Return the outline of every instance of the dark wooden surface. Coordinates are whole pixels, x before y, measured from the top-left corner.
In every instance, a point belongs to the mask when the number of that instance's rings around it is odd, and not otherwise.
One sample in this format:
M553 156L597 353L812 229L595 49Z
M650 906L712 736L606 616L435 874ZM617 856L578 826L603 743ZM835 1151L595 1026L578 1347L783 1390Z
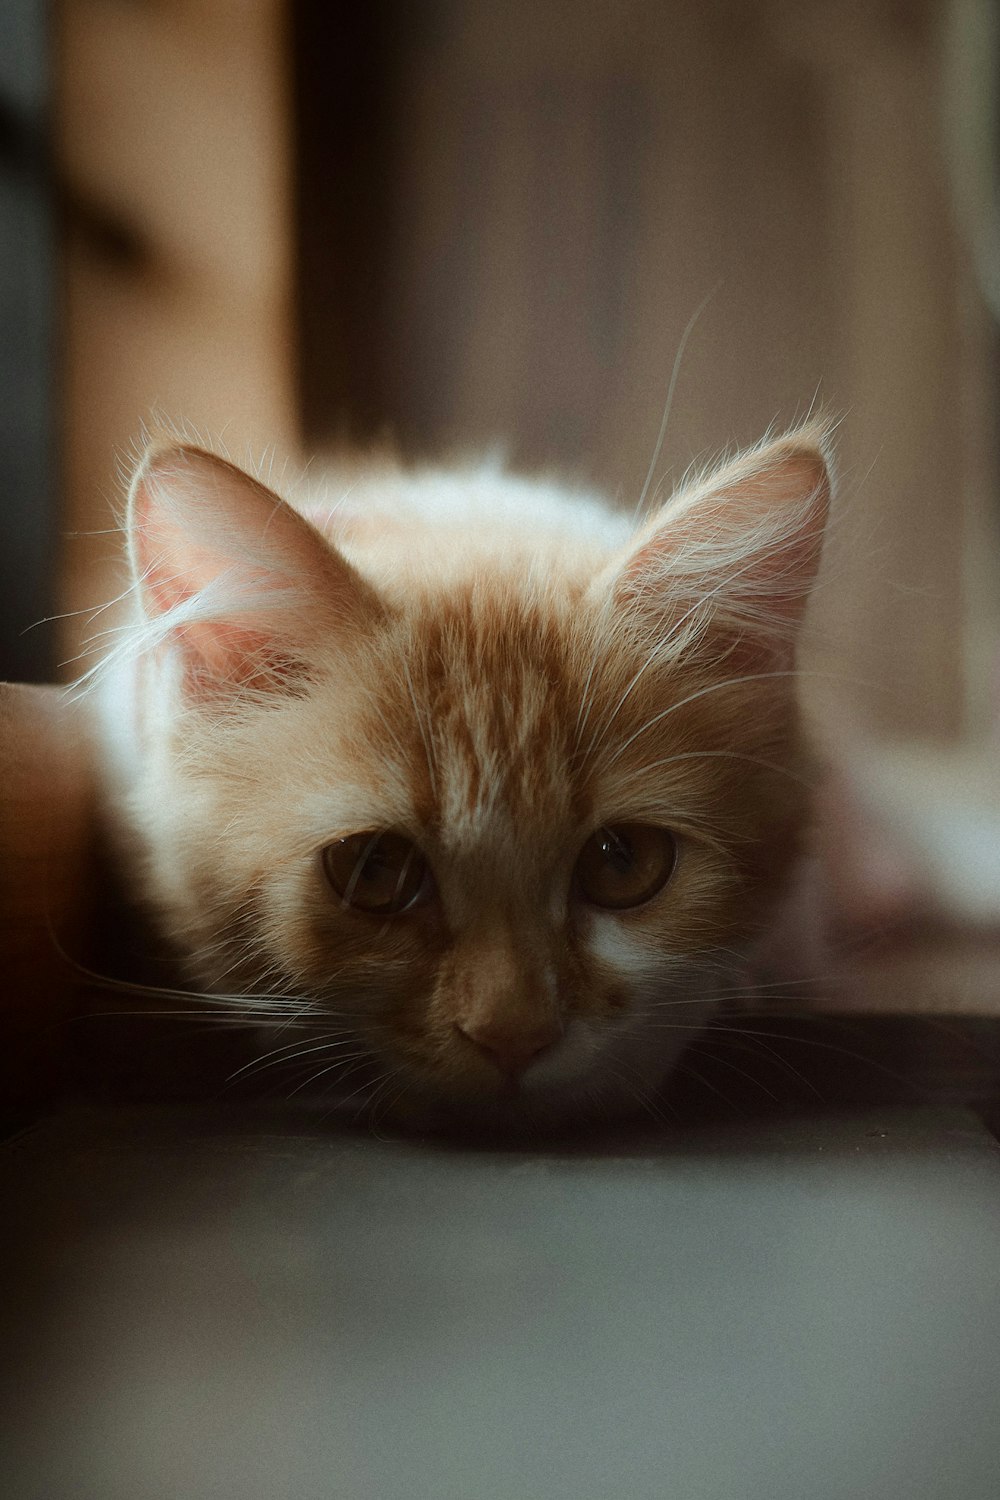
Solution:
M968 1112L877 1109L777 1123L621 1134L574 1147L489 1151L345 1133L281 1111L73 1109L0 1150L6 1324L0 1428L6 1500L323 1500L610 1500L860 1500L987 1500L1000 1465L1000 1163L995 1141Z

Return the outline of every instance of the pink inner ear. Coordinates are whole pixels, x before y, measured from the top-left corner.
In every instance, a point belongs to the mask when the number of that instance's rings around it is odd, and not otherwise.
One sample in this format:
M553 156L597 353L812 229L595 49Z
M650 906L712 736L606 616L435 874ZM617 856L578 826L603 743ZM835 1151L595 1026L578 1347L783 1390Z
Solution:
M649 526L617 578L616 597L656 612L663 618L704 605L723 621L728 617L745 641L786 634L800 623L819 564L829 501L829 476L819 451L788 438L757 454L747 455L700 485L672 500Z
M218 699L229 689L242 689L262 693L288 691L309 678L308 664L288 648L284 649L265 632L220 623L180 626L173 632L185 658L185 681L190 696L201 700Z
M225 461L197 449L178 447L151 453L136 477L130 501L130 546L147 613L169 625L171 611L178 612L170 636L182 652L188 685L200 695L233 685L275 690L307 674L303 658L308 642L324 632L354 628L371 619L379 605L366 584L299 514L266 488Z
M175 530L170 535L170 526L160 517L155 518L159 524L143 521L137 515L136 550L142 584L154 613L166 613L194 597L226 571L226 566L209 552Z

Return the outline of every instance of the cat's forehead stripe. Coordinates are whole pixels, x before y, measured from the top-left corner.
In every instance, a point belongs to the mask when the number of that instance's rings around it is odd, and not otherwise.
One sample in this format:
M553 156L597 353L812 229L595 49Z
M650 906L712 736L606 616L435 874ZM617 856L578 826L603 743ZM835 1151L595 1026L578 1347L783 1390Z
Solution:
M547 611L508 600L482 606L469 594L444 611L424 636L419 676L425 693L423 735L429 780L442 830L458 836L540 821L547 814L565 817L572 790L568 770L568 708L574 698L572 650L565 622L554 609Z
M697 760L697 751L711 746L721 698L691 694L683 674L668 682L677 669L668 656L650 666L628 638L607 638L579 600L539 599L470 588L398 622L372 672L375 685L358 740L359 751L368 756L372 743L380 747L377 771L380 782L406 788L411 815L404 824L453 848L504 847L512 857L519 847L544 846L548 827L563 840L568 828L584 829L598 810L604 817L648 806L651 785L657 793L677 782L690 803L692 788L704 784L703 805L732 768L723 758ZM680 707L669 723L644 731L672 694ZM666 763L670 748L679 750L675 768ZM654 799L670 817L670 800Z

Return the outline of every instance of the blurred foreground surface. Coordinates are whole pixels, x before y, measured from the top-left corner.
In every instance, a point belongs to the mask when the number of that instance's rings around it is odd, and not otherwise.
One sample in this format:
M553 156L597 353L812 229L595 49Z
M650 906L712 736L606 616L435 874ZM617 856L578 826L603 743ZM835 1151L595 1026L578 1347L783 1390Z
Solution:
M425 1500L611 1500L858 1500L980 1500L994 1492L1000 1457L1000 1160L995 1140L965 1111L883 1109L758 1125L617 1137L571 1150L477 1151L346 1135L284 1116L170 1108L72 1111L7 1143L0 1158L0 1181L6 1212L4 1287L15 1316L3 1410L6 1500L73 1496L75 1500L257 1500Z

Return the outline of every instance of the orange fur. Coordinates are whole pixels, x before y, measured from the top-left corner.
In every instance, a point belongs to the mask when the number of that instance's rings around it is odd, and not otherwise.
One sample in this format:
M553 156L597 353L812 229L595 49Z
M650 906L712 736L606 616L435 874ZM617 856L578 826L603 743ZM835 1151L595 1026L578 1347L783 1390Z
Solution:
M816 569L829 489L823 429L814 426L757 449L682 491L636 534L593 502L487 471L431 476L373 475L339 505L329 492L291 506L209 453L173 445L154 448L133 482L129 536L141 611L103 692L109 739L140 726L121 764L117 804L147 896L204 990L302 996L316 1082L356 1089L403 1114L513 1121L632 1106L656 1089L766 927L798 859L809 812L792 661L795 635ZM337 839L380 828L406 835L433 871L433 897L391 919L345 907L324 880L319 852ZM625 911L589 907L574 886L574 863L594 829L632 822L667 828L677 837L677 868L659 895Z

